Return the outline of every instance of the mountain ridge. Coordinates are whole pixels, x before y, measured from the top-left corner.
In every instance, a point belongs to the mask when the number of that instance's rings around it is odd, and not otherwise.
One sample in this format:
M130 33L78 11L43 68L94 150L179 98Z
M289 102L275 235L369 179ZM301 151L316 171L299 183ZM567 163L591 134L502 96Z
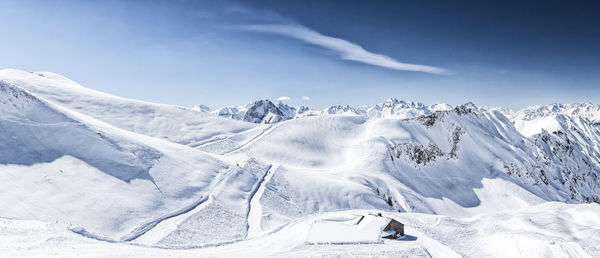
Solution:
M266 124L277 123L286 120L308 116L327 115L353 115L364 116L368 118L392 118L397 119L414 118L424 115L428 115L437 111L445 111L453 109L453 106L445 103L426 105L420 102L408 101L401 100L394 98L390 98L385 101L377 104L360 108L355 108L349 105L335 105L319 110L304 106L290 106L280 101L276 103L268 99L254 101L243 106L227 106L213 110L203 105L193 107L204 112L233 119L256 123L266 123ZM575 103L565 104L555 103L544 105L536 105L524 108L516 111L500 107L495 107L479 106L470 101L456 106L464 106L479 111L484 111L497 110L513 120L532 120L549 116L556 114L577 115L587 118L594 123L600 123L600 105L589 102ZM277 119L264 120L260 118L266 116L263 114L250 114L244 118L249 108L256 108L256 105L263 103L272 107L270 112L274 114ZM258 118L253 118L253 116L261 116Z

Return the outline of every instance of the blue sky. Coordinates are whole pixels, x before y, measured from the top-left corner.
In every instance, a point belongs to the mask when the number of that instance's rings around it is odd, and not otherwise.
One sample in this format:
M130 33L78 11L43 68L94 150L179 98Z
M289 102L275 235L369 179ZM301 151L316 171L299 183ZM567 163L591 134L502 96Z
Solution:
M64 75L90 88L121 96L156 102L189 106L204 104L213 107L246 103L256 99L287 97L290 104L321 108L335 104L365 105L378 103L390 97L432 104L442 102L457 104L472 101L480 105L520 108L537 104L583 102L600 103L600 30L600 3L572 1L411 1L75 1L18 1L0 0L0 17L4 18L0 31L0 67L36 71L50 71Z

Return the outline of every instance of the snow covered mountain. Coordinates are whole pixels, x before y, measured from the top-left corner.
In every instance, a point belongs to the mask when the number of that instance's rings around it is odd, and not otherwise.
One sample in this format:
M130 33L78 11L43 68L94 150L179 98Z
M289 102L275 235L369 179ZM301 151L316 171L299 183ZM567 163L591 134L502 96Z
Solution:
M193 109L197 111L204 112L209 112L213 110L209 107L205 105L198 105L200 106L196 106L191 109Z
M62 76L47 72L32 73L11 69L0 70L0 79L65 108L85 114L94 118L125 130L164 139L178 143L192 146L201 144L202 139L242 132L246 132L250 137L254 132L256 125L223 118L216 118L212 115L189 108L169 105L151 103L114 96L86 88Z
M414 118L423 115L428 115L436 111L447 111L452 109L451 105L443 104L439 104L430 106L426 106L422 103L416 102L407 102L399 100L394 98L389 98L386 102L375 105L371 107L367 107L365 111L368 117L373 118L398 118L396 119Z
M555 103L553 104L543 106L539 105L523 109L511 115L512 118L516 120L530 121L544 118L561 114L569 116L578 116L589 119L593 123L600 123L600 106L596 104L589 103L561 104Z
M267 99L255 101L244 106L228 106L210 112L219 116L220 116L253 123L264 124L272 124L291 119L308 116L317 115L318 113L307 107L302 106L298 107L293 107L280 102L276 104Z
M103 238L118 239L134 230L139 225L194 204L206 196L213 182L220 174L239 169L235 164L223 158L200 152L185 146L123 130L74 111L65 109L36 96L19 87L0 80L0 176L0 205L2 209L0 216L26 219L66 221Z
M596 221L600 199L600 129L595 118L599 106L588 104L560 105L527 109L512 113L497 109L478 107L471 103L454 107L445 104L431 105L389 99L383 103L361 109L344 106L334 106L321 111L262 100L240 107L229 107L210 111L206 107L188 108L130 100L87 89L68 79L52 73L32 73L0 69L0 185L0 249L19 255L46 248L59 255L90 246L102 250L110 246L138 255L155 252L166 255L236 255L251 247L258 255L277 255L336 254L342 249L363 255L477 256L494 255L500 240L505 251L518 253L527 243L543 254L558 256L600 256L600 226ZM403 240L381 240L379 235L356 242L338 234L317 237L320 242L344 244L322 246L310 242L315 225L326 224L330 227L352 221L356 214L381 212L406 224L408 236ZM33 238L23 239L22 235L37 235L45 243L37 246ZM72 245L73 249L58 249L53 243ZM200 248L177 252L168 248ZM469 247L475 240L481 248Z
M304 106L294 107L285 104L281 102L274 104L269 100L261 100L242 106L228 106L210 112L220 116L255 123L263 123L272 124L291 119L309 116L326 115L349 115L364 116L370 118L386 118L397 119L414 118L423 115L427 115L437 111L447 111L452 109L452 106L445 104L438 104L427 106L418 102L408 102L399 100L394 98L390 98L386 102L363 108L355 108L348 105L340 105L332 106L322 110L315 110Z
M321 113L323 114L332 115L355 115L360 116L365 114L365 111L360 109L356 109L347 105L338 105L336 106L332 106L323 110Z

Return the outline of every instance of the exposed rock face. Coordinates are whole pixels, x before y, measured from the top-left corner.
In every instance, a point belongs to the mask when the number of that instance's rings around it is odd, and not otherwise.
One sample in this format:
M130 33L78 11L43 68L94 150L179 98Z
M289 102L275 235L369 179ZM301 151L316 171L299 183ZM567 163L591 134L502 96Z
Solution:
M336 106L332 106L324 110L323 111L324 114L335 115L364 115L365 111L364 110L356 109L347 105L338 105Z
M575 203L600 201L600 145L600 130L585 116L562 114L560 109L558 114L546 114L539 117L529 116L527 121L534 123L542 118L541 132L527 137L520 134L499 111L475 111L480 109L467 105L459 105L451 111L440 111L414 119L414 123L429 133L442 132L449 145L443 142L416 140L389 143L390 159L401 169L405 168L403 164L407 164L420 171L428 171L442 168L452 160L459 162L472 159L474 145L490 144L474 137L485 135L501 137L511 145L514 152L510 158L498 156L494 158L501 163L501 170L520 184L530 187L548 187L556 189L564 194L565 201ZM500 133L498 126L509 127L509 131ZM516 119L518 125L524 121ZM470 144L464 145L465 140Z
M384 102L367 108L366 109L367 116L370 118L400 118L400 119L417 117L423 115L427 115L432 113L432 110L427 106L422 103L409 101L410 102L399 100L394 98L390 98ZM437 106L438 109L444 109L444 106Z
M228 106L229 107L224 107L220 109L211 112L216 114L219 116L225 117L238 120L242 120L243 116L243 115L246 110L244 107Z
M281 110L269 100L260 100L254 102L250 105L248 109L245 113L242 120L245 121L255 123L277 123L288 119Z
M459 149L459 145L461 137L465 132L465 130L459 126L452 123L448 134L447 139L450 144L449 150L445 152L439 146L432 142L425 145L414 142L404 142L390 145L391 156L392 160L403 159L411 163L416 167L427 165L433 163L438 159L457 159L458 157L457 153ZM447 112L439 111L426 116L422 116L417 119L419 121L427 128L431 127L435 124L437 119L445 116Z

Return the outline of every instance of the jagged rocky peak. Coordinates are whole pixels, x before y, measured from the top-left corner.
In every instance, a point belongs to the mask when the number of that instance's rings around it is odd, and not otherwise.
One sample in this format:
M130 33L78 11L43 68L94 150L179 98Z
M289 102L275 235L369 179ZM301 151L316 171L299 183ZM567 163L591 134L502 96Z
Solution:
M287 119L284 114L274 103L267 99L255 101L249 105L247 110L244 115L242 120L249 122L256 123L275 123L280 122Z
M211 112L212 110L211 108L205 105L202 105L201 103L201 105L193 107L192 109L200 112Z
M520 121L526 122L555 115L577 116L587 119L594 125L600 125L600 106L589 103L567 104L554 104L543 106L534 106L515 112L509 109L497 107L478 106L470 101L455 107L445 103L426 105L420 102L406 101L395 98L390 98L385 101L375 105L356 108L349 105L335 105L322 110L316 110L303 106L292 106L282 102L275 103L267 99L255 101L243 106L229 106L210 111L207 106L198 106L193 109L233 119L256 123L265 123L270 124L301 117L324 115L352 115L363 116L368 119L375 118L398 119L406 119L432 115L439 111L454 111L460 114L494 112L499 112L513 122Z
M575 115L583 117L588 119L594 123L600 123L600 106L596 104L588 103L580 103L570 104L564 105L563 113L569 115Z
M225 117L238 120L242 120L243 116L247 109L245 107L241 106L227 106L210 112L219 116Z
M228 106L210 112L216 115L254 123L264 123L271 124L280 122L294 118L301 117L318 115L318 112L304 106L295 107L286 104L280 101L276 104L266 98L263 100L258 100L245 105L246 106Z
M399 100L395 98L389 98L383 103L379 104L377 104L382 106L383 107L389 107L408 108L414 108L419 109L426 108L426 107L423 103L410 101Z
M478 107L478 106L473 103L474 102L469 101L469 102L459 105L455 106L453 110L457 113L462 115L463 114L467 114L475 112L481 112L486 111L485 108Z
M461 105L464 106L465 108L478 109L478 106L472 102L470 101L467 102Z
M407 101L399 100L395 98L391 98L383 102L366 108L366 113L369 118L396 118L398 119L413 118L424 115L431 114L433 111L427 106L420 102Z
M290 106L280 101L280 102L277 103L276 106L285 116L290 118L295 116L297 109L298 108Z
M580 116L589 119L591 122L596 123L600 122L600 105L594 104L587 102L589 103L585 103L563 104L555 103L547 105L538 105L530 107L517 111L514 115L513 119L517 119L522 120L529 121L554 115L561 114L571 116Z
M560 104L552 104L547 106L539 105L525 108L516 112L515 117L516 118L522 120L533 120L537 118L545 117L552 114L559 112L560 110L559 108Z
M356 109L348 105L338 105L336 106L332 106L324 110L324 113L332 115L336 114L343 115L360 115L364 114L364 110Z
M313 110L312 109L308 107L304 106L299 106L301 107L297 107L296 110L297 114L301 115L304 114L305 114L309 112Z
M430 110L434 112L437 111L448 111L453 109L454 108L450 105L446 103L441 103L437 104L434 104L430 106L429 107Z

